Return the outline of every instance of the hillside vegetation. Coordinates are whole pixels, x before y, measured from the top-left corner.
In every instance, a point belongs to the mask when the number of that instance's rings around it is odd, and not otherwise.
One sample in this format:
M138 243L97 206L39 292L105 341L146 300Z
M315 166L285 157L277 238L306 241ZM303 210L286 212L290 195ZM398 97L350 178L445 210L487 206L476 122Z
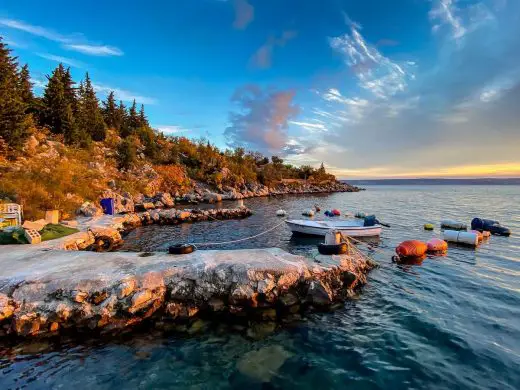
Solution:
M46 209L59 209L70 216L86 200L94 201L107 189L130 196L141 194L151 196L160 191L179 195L201 187L210 188L218 192L247 188L252 185L275 186L289 179L297 179L296 184L301 182L314 183L335 182L335 177L326 172L323 165L318 169L308 166L297 167L287 164L278 156L267 157L241 148L221 150L205 139L192 140L185 137L167 136L151 128L143 104L139 108L135 101L127 108L122 101L116 102L114 92L109 93L105 101L99 102L88 74L78 84L73 80L69 69L60 64L49 76L41 98L33 93L28 65L20 66L0 37L0 200L17 202L23 205L26 218L39 218Z

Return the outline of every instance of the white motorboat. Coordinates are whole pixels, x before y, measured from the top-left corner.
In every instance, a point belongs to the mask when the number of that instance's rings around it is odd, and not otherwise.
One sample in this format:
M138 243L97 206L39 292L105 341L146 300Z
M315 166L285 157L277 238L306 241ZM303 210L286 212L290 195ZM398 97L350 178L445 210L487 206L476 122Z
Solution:
M371 226L364 226L364 220L347 220L325 221L303 220L287 220L286 222L293 233L297 233L309 235L324 236L332 229L337 230L348 236L357 237L361 237L380 236L382 229L382 225L378 224L375 224Z

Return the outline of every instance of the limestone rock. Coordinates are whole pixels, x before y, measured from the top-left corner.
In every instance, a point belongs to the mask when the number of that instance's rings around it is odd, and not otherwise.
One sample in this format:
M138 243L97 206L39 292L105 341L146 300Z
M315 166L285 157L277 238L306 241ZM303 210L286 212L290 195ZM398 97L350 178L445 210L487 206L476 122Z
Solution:
M88 217L93 217L102 215L103 213L102 209L93 203L86 201L81 206L78 210L78 214Z

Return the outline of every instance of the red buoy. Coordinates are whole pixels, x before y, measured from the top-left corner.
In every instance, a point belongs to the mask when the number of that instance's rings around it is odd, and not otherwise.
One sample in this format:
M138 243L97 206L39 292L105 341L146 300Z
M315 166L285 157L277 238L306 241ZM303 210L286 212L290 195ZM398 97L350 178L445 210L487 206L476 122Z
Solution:
M438 254L447 252L448 248L448 246L447 242L441 239L435 238L431 239L427 242L427 249L428 253L436 253Z
M424 255L427 251L427 244L421 241L415 240L410 240L400 243L396 248L396 252L398 256L405 258L416 257L420 257Z

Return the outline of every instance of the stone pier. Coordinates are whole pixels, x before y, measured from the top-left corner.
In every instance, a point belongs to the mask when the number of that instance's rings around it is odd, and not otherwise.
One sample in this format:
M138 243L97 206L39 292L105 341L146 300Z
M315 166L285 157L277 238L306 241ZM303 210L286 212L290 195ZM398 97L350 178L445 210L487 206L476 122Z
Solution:
M117 332L129 329L139 324L149 324L158 328L181 328L189 331L200 326L202 319L240 319L253 327L263 323L274 326L288 316L294 316L306 310L323 310L352 296L357 289L366 283L366 275L376 264L359 254L335 256L319 256L316 261L290 254L278 248L222 251L198 251L185 255L171 255L164 253L136 253L118 252L102 253L58 250L47 247L10 246L3 247L0 258L0 338L23 338L46 337L69 332L92 335Z

